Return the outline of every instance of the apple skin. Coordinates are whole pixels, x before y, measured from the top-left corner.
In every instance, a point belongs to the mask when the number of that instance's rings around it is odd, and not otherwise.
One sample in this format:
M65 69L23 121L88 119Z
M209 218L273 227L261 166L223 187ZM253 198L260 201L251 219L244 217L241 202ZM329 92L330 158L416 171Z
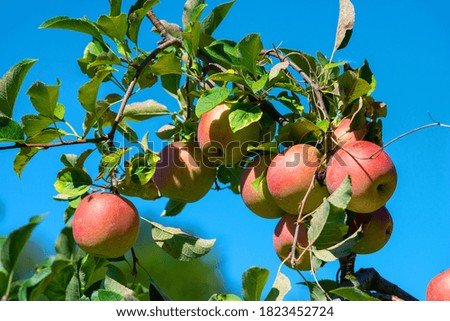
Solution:
M271 163L267 172L267 184L270 193L273 197L278 206L286 212L295 215L299 214L299 206L309 187L319 165L321 157L320 152L313 146L306 144L297 144L284 151L276 156ZM326 187L322 186L315 180L314 186L308 197L303 210L303 214L308 213L316 209L329 194Z
M153 179L162 196L178 201L187 203L196 202L206 195L210 189L216 177L216 168L208 166L203 159L201 151L197 144L190 142L173 142L162 149L160 153L160 159L157 163Z
M334 143L338 146L336 147L341 147L347 143L358 141L362 140L367 133L367 124L358 129L351 131L350 129L351 119L347 118L342 120L336 128L333 133L333 137Z
M214 164L218 165L222 164L228 166L234 165L244 158L247 152L247 147L258 142L260 137L260 128L257 122L253 123L246 127L233 133L229 123L229 116L231 109L225 104L220 104L211 110L203 114L200 118L197 132L199 145L208 161Z
M128 200L118 195L107 193L97 193L88 195L82 199L75 210L72 227L73 234L75 241L81 249L90 254L96 256L108 258L116 258L125 254L134 244L138 236L140 219L136 207Z
M426 294L426 301L450 301L450 269L445 270L447 271L442 272L433 278L429 283L427 287Z
M362 236L352 248L352 252L359 254L369 254L374 253L382 249L387 243L391 237L394 225L392 217L386 207L382 207L374 212L361 214L362 213L354 213L354 218L349 225L349 235L354 233L362 225Z
M285 213L275 202L268 189L266 179L262 179L256 190L253 188L252 183L266 171L275 155L273 154L265 154L267 155L257 156L247 165L242 174L240 182L241 196L244 203L251 211L261 217L270 219L273 218L280 218Z
M395 190L397 182L397 175L395 167L391 159L385 151L380 149L379 145L366 141L354 141L346 144L333 155L328 164L326 174L326 183L329 192L333 194L348 174L350 177L352 188L352 197L347 207L348 210L359 213L371 213L384 206L393 194ZM373 157L369 159L374 153L376 153Z
M283 261L290 256L294 239L296 224L298 216L290 214L284 214L277 224L274 231L273 242L274 249L281 261ZM301 222L300 225L296 250L296 255L300 255L308 245L307 232L306 226ZM296 263L294 267L292 267L289 258L284 264L293 269L303 271L310 270L310 252L306 251L300 259Z

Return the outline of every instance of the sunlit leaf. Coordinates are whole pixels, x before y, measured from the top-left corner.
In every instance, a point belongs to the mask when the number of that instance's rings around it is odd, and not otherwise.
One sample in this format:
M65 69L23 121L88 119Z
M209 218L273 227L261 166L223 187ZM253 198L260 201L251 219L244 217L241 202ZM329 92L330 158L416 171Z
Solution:
M260 301L262 292L267 282L270 273L268 269L257 267L252 267L244 272L242 276L242 293L244 301Z
M121 42L124 40L127 30L128 26L127 21L127 15L124 13L116 16L101 15L98 19L97 24L101 31L109 37L118 41Z
M24 133L22 128L18 123L11 119L7 117L4 117L0 116L0 142L23 142L24 140Z
M265 300L266 301L282 301L287 293L291 290L291 283L288 277L282 273L280 272L277 276L272 287Z
M60 193L64 194L73 195L81 195L87 192L92 184L92 180L88 173L79 168L71 167L67 167L62 170L58 173L56 182L54 184L55 189Z
M95 23L85 18L76 19L63 16L59 16L48 20L41 24L40 28L50 28L63 29L75 31L88 34L92 36L103 43L104 42L99 29Z
M128 36L132 42L137 43L138 39L139 32L142 21L145 17L147 12L155 5L160 2L157 0L139 0L130 8L128 16L128 22L129 26L128 31Z
M230 127L233 132L236 132L260 120L264 112L255 104L248 104L242 103L240 104L234 104L231 109L229 116Z
M201 115L211 110L215 107L221 103L231 94L232 90L228 88L224 87L214 87L214 88L204 91L200 98L198 100L195 110L197 117L201 118Z
M335 289L330 291L330 292L347 300L352 301L380 301L380 300L371 296L365 292L355 287L342 287Z
M32 86L28 89L27 93L30 97L30 99L35 109L41 114L50 118L55 118L55 111L57 103L59 96L59 89L61 84L58 79L57 85L53 86L49 86L39 81L32 84Z
M228 13L232 6L235 2L235 0L229 2L221 4L213 9L211 13L202 21L201 25L201 29L202 33L206 33L207 34L212 35Z
M350 0L340 0L340 7L339 18L334 48L334 51L345 48L349 41L352 34L353 29L355 20L355 12L353 4Z
M171 114L167 108L167 107L153 100L146 100L148 101L132 103L127 105L124 110L123 116L125 120L138 121L142 121L154 117L158 116Z

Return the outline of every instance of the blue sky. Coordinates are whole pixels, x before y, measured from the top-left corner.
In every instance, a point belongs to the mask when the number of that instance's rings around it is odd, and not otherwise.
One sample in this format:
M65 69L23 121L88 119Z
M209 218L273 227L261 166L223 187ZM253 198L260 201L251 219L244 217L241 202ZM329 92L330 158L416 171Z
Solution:
M443 123L450 123L448 88L450 81L450 21L447 15L450 5L444 0L415 1L401 2L384 0L374 1L355 0L356 24L350 44L335 55L335 60L345 60L358 67L367 59L376 78L378 85L373 97L388 104L388 116L384 122L384 140L388 141L409 130L431 122L428 113ZM450 235L447 230L450 223L450 129L431 128L401 139L386 149L398 169L398 188L387 205L394 219L394 230L390 242L381 251L371 255L358 256L357 267L374 267L385 277L420 299L424 299L427 282L436 274L450 267ZM0 13L0 27L3 31L0 55L0 74L4 74L12 65L25 58L39 59L28 75L16 104L15 117L34 112L25 92L32 82L40 80L48 84L55 84L58 77L62 82L60 100L67 108L66 117L77 129L81 128L81 108L77 100L77 89L88 80L78 69L76 59L80 58L89 39L86 35L57 30L39 30L38 26L44 21L54 16L87 17L95 21L100 14L108 12L108 1L71 0L63 1L50 0L32 1L27 0L19 2L2 1ZM216 238L215 253L220 256L219 266L231 291L239 294L242 271L255 265L271 269L271 283L280 263L272 248L272 234L276 221L261 219L250 212L237 196L225 191L211 191L204 199L188 206L180 216L173 218L159 218L166 200L148 202L134 200L142 216L164 224L194 231L203 238ZM338 14L338 0L291 0L278 2L237 0L228 17L216 32L215 37L239 40L249 33L260 33L266 48L283 43L283 47L299 49L311 54L320 51L329 57L333 46ZM30 216L48 212L46 220L35 232L34 239L44 245L49 253L62 224L63 213L66 204L53 201L52 196L56 194L53 185L57 173L62 167L59 158L62 153L81 153L82 147L67 147L40 152L29 164L19 180L11 168L16 151L2 152L0 158L0 234L5 234L27 222ZM180 23L184 0L162 1L154 10L160 18ZM302 281L296 272L283 267L283 272L290 277L294 288L287 299L308 299L307 294L301 286L294 283ZM145 95L166 105L174 112L178 106L175 101L157 89L151 89ZM151 27L147 21L141 32L142 43L150 50L159 38L147 32ZM140 134L157 129L171 120L165 117L148 121ZM318 272L317 277L334 279L338 264L333 262ZM211 0L207 4L212 8L223 1ZM131 1L124 1L124 9L128 10Z

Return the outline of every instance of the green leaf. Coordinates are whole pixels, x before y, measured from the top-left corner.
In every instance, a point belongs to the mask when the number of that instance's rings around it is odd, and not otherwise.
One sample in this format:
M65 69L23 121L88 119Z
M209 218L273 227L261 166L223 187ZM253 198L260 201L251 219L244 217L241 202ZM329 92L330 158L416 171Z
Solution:
M218 105L228 98L232 91L231 89L224 87L214 87L214 88L204 91L198 100L195 110L197 117L201 118L201 115L211 110Z
M232 70L228 70L227 72L222 72L216 73L207 78L209 79L208 80L216 82L231 82L239 84L246 85L247 83L243 76L236 73Z
M289 278L282 273L280 272L277 276L271 289L265 300L266 301L281 301L283 300L285 295L292 289L291 284Z
M169 200L167 203L165 208L161 215L162 216L175 216L182 212L186 205L186 203L174 200Z
M64 194L73 195L81 195L87 192L92 184L92 180L88 173L79 168L71 167L67 167L62 170L58 173L56 182L54 184L55 189L60 193Z
M155 5L160 2L157 0L151 0L145 1L141 0L138 1L130 8L128 16L128 22L129 26L128 31L128 37L132 42L137 43L138 41L138 36L142 20L146 17L146 13Z
M7 117L4 117L0 116L0 142L17 142L19 143L24 142L24 133L22 128L18 123L11 119Z
M256 69L256 65L259 58L260 53L263 48L263 45L260 39L260 35L256 34L249 34L240 41L238 45L238 51L240 62L246 69L255 74Z
M41 114L50 118L55 118L55 111L59 95L59 89L61 84L58 79L57 85L53 86L49 86L39 81L35 82L28 90L27 93L30 97L31 102L36 110Z
M349 255L352 251L353 247L360 238L359 235L362 229L361 226L356 232L348 237L344 240L326 249L318 250L317 251L313 245L313 253L315 257L323 261L328 262L334 261L342 257Z
M211 58L213 61L218 63L230 70L232 66L236 67L241 65L241 63L237 44L233 41L227 40L220 40L212 42L208 47L204 48L206 52Z
M109 0L110 4L110 15L112 16L116 16L120 14L121 12L121 10L122 0Z
M48 20L43 23L39 28L48 28L46 29L52 28L70 30L79 32L91 35L102 43L104 42L99 29L95 23L85 18L77 19L71 18L64 16L59 16Z
M312 76L320 74L320 64L314 56L310 55L298 50L294 50L282 48L283 49L279 49L286 55L288 55L290 60L291 60L307 74L307 75Z
M270 70L269 73L269 81L271 81L277 77L280 73L280 72L284 70L285 71L289 66L289 61L286 61L275 64Z
M63 137L68 134L66 132L60 129L52 128L46 128L36 134L32 136L27 138L26 143L33 144L46 144Z
M204 0L187 0L185 3L183 12L182 19L183 28L186 29L188 28L189 24L192 20L192 16L198 6L202 6L205 2Z
M170 53L159 56L155 64L151 65L150 68L151 72L157 76L171 74L182 74L181 68L182 64L181 59L177 56L175 52L170 52Z
M242 300L239 296L232 294L215 294L211 296L208 301L242 301Z
M131 149L129 148L126 149L122 148L118 148L117 150L112 153L108 153L103 155L99 166L99 173L95 179L96 180L98 180L102 178L110 177L113 172L114 172L121 161L126 152L127 152Z
M5 116L11 118L13 117L13 111L15 102L20 89L23 82L28 72L33 65L38 60L25 59L13 66L0 80L0 116L4 115Z
M229 117L230 126L232 131L236 132L260 120L264 112L255 104L243 103L233 104Z
M252 267L244 272L242 276L242 293L244 301L260 301L262 292L265 286L269 276L269 270L264 268L256 267Z
M90 112L94 112L96 107L98 93L100 86L106 77L107 77L115 70L112 68L107 68L101 70L97 72L94 78L80 87L78 93L78 99L84 109Z
M31 159L31 158L40 150L36 148L22 147L16 156L13 163L13 168L16 173L18 176L20 178L23 171L25 167Z
M350 177L347 175L340 185L327 199L330 203L339 208L344 209L348 207L346 206L350 203L352 193Z
M327 293L337 288L337 282L332 280L328 280L324 279L326 280L320 280L318 281L319 285L315 282L308 282L308 281L300 283L307 286L309 290L310 294L311 301L328 301L328 298Z
M269 78L269 76L268 74L264 74L256 81L252 81L248 79L247 78L247 83L249 84L251 89L253 93L257 94L258 91L262 90L265 86Z
M104 288L109 291L114 292L120 295L128 300L132 299L137 300L134 296L134 295L133 291L122 284L116 279L111 277L111 265L109 265L108 269L108 273L106 276L104 280Z
M333 93L337 95L348 104L362 96L367 95L372 90L372 86L366 81L364 79L358 78L354 71L347 70L339 77L335 85Z
M330 291L330 292L343 298L350 301L380 301L380 300L371 296L365 292L357 288L353 287L342 287Z
M98 294L98 300L101 301L120 301L124 300L124 296L120 294L113 291L106 290L102 289L99 289Z
M24 133L28 136L32 136L38 133L52 124L53 122L51 118L41 115L27 114L29 115L24 115L21 119L21 121L23 128Z
M213 9L211 13L202 21L201 26L201 32L209 35L212 35L228 13L232 6L235 2L235 0L229 2L221 4Z
M146 100L148 101L134 103L126 105L123 114L124 120L141 121L149 119L153 117L171 114L167 107L153 100Z
M339 18L334 48L334 51L345 48L349 41L352 34L353 29L355 20L355 12L353 4L350 0L340 0L340 7Z
M41 223L45 216L44 214L39 216L34 216L30 218L29 223L17 229L10 233L4 241L1 247L0 260L0 270L6 271L7 273L11 273L14 269L18 258L29 239L33 231L39 223Z
M128 28L127 17L128 16L124 13L116 16L101 15L98 19L97 24L100 29L106 36L119 42L123 42Z
M190 25L190 31L188 32L183 32L182 34L184 42L184 46L187 52L190 56L194 58L197 56L197 52L199 47L201 33L201 29L200 24L197 20L196 22L192 22Z
M217 173L217 177L220 183L224 184L228 184L228 188L236 194L240 194L240 179L242 175L243 168L241 167L240 167L219 166Z
M215 242L215 239L206 240L187 234L178 228L166 227L154 222L150 222L152 226L152 237L158 246L160 247L177 260L182 261L189 261L207 254L211 249Z
M377 84L375 77L373 73L370 68L369 64L367 60L366 61L365 59L364 64L359 70L359 78L363 79L364 80L371 86L371 90L367 93L367 95L371 95L375 89Z
M178 74L170 74L168 75L163 75L160 77L161 81L161 85L163 86L164 90L174 98L177 99L177 94L179 86L180 88L180 84L181 76Z
M72 231L72 227L70 226L65 226L61 231L57 238L56 242L55 243L55 250L58 258L60 258L70 260L74 254L75 252L75 243Z

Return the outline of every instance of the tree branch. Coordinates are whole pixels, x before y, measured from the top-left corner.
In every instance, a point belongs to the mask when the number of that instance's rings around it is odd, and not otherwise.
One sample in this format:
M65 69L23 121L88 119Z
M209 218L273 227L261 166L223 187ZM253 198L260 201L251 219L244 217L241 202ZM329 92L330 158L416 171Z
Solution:
M109 139L108 136L100 136L102 137L98 137L89 139L83 139L68 141L63 141L52 143L42 144L16 143L15 145L7 146L2 146L0 147L0 151L2 150L6 150L22 148L41 148L45 149L64 146L81 144L92 143L98 143L103 141L107 141Z

